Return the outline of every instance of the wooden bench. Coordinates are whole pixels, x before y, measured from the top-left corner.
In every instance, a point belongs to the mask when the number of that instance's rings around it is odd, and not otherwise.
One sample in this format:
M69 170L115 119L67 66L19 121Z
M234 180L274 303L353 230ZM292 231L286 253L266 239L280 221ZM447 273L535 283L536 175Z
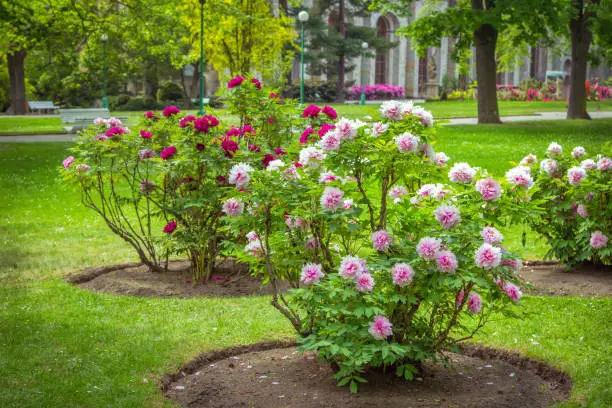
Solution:
M47 112L52 112L59 108L59 107L54 105L52 101L30 101L28 102L29 110L33 112L36 111L40 113L44 111Z
M199 106L200 100L199 98L192 98L191 101L195 106ZM203 98L203 104L205 105L209 105L210 103L210 98Z
M95 109L60 109L60 116L63 124L65 124L64 128L67 132L78 131L91 125L96 118L100 118L107 119L111 117L109 110L106 108L97 108ZM129 117L117 117L117 119L121 120L124 125L128 118Z

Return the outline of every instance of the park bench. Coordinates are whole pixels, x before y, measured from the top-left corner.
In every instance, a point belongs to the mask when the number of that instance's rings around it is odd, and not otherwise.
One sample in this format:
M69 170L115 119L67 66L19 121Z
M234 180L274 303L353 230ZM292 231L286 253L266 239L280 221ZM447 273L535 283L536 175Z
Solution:
M107 119L111 117L109 110L106 108L97 108L95 109L60 109L60 116L63 124L65 124L64 128L67 132L78 131L91 125L96 118L102 118ZM117 117L125 124L128 118L126 117Z
M191 101L195 106L199 106L200 101L199 98L192 98ZM209 105L210 103L210 98L203 98L203 104L205 105Z
M39 113L43 112L52 112L59 108L59 107L54 105L52 101L29 101L28 104L29 106L29 110L33 112L36 111Z

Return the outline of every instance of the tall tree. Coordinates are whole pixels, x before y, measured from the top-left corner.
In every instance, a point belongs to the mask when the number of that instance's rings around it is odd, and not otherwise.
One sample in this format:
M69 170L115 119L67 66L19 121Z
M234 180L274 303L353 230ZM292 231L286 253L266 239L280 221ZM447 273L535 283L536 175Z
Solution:
M522 27L521 34L517 40L523 41L527 38L545 38L550 35L543 21L558 16L554 4L548 0L459 0L455 7L447 7L447 2L436 0L425 0L425 12L408 26L397 32L410 36L416 41L419 54L424 55L428 47L439 47L443 37L450 37L456 39L454 58L458 59L473 45L476 49L476 70L478 85L478 123L501 124L496 93L496 75L497 69L496 50L499 33L511 27L517 26ZM408 17L413 0L376 0L371 7L384 11L389 10Z
M328 79L336 82L336 101L342 103L345 98L345 75L356 67L349 61L360 56L362 52L361 44L366 41L371 49L375 49L379 52L384 52L398 45L384 37L377 37L376 29L356 25L350 22L351 18L367 15L368 2L360 0L349 0L347 4L346 0L317 0L309 11L311 15L306 25L309 39L309 46L305 56L308 63L310 73L316 75L325 72Z

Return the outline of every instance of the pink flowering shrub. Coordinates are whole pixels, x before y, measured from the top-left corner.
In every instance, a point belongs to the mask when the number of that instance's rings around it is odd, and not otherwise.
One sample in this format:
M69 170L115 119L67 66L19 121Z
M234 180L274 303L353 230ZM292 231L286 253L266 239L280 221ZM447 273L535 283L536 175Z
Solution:
M530 155L521 161L521 165L510 170L507 174L508 180L518 189L529 189L533 186L535 191L532 198L543 208L544 214L527 218L531 227L545 238L550 246L546 258L555 258L569 267L582 262L612 264L612 246L608 244L606 239L597 239L601 236L606 237L612 236L612 208L611 193L612 173L610 145L606 145L601 152L590 152L581 146L571 147L552 142L538 164L535 155Z
M486 171L461 163L449 176L448 157L432 149L436 128L431 113L408 102L387 101L381 107L381 121L370 124L361 121L327 117L319 107L307 106L298 114L303 124L295 129L293 144L288 146L277 169L272 172L254 165L243 190L236 189L233 198L246 203L244 215L227 219L232 231L252 231L258 243L257 254L246 258L254 269L261 271L276 289L283 276L294 287L291 298L276 290L271 302L291 323L300 337L301 350L312 350L338 367L335 378L355 390L366 367L392 367L399 376L410 380L425 360L436 358L460 341L469 338L484 325L490 314L513 306L520 296L519 259L502 246L503 238L496 227L519 221L532 211L528 190L488 177ZM504 287L518 288L510 294ZM459 292L466 294L457 302Z
M367 100L379 100L400 99L404 97L404 88L401 86L396 86L385 84L376 84L374 85L366 85L363 89ZM356 85L348 89L346 93L346 98L349 100L360 100L363 87Z

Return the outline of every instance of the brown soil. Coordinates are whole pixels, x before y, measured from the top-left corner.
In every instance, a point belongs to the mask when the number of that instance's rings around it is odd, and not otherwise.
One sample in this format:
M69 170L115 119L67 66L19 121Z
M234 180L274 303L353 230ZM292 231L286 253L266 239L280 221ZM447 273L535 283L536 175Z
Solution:
M535 288L528 290L534 294L541 295L564 296L612 296L612 266L606 266L587 264L578 266L568 271L564 271L562 265L551 263L528 263L519 274Z
M176 374L163 378L162 388L166 396L185 407L228 408L242 407L271 408L291 407L296 408L343 407L367 408L418 407L531 407L547 407L568 397L572 382L565 374L541 362L504 351L474 346L467 347L464 355L449 353L454 367L445 369L441 364L426 363L421 375L410 383L389 373L368 372L364 375L368 382L360 385L359 393L351 394L347 387L338 387L332 377L333 371L329 365L316 359L314 354L299 355L292 346L285 344L264 343L246 347L233 348L205 354L185 366Z
M217 261L210 281L206 283L199 282L194 285L192 274L187 261L175 261L170 263L168 272L151 272L146 266L139 264L116 265L89 269L75 275L69 276L67 280L82 287L93 291L144 297L194 297L199 296L222 297L236 297L252 295L265 295L273 293L270 285L262 285L261 279L251 276L246 265L236 263L232 260L227 259Z

